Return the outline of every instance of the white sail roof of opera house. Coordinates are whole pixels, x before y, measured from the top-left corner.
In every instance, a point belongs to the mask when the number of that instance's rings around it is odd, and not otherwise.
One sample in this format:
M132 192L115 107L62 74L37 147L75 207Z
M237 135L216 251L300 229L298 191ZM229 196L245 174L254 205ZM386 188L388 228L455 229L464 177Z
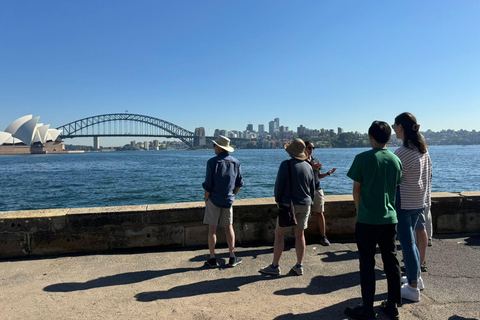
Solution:
M0 145L1 145L7 141L8 139L12 137L11 133L5 132L0 132Z
M50 129L50 125L45 125L41 123L38 123L40 117L33 117L33 115L26 115L15 120L6 128L4 132L0 132L0 145L5 144L13 144L22 142L27 145L30 145L37 142L43 143L56 140L62 131L63 130Z

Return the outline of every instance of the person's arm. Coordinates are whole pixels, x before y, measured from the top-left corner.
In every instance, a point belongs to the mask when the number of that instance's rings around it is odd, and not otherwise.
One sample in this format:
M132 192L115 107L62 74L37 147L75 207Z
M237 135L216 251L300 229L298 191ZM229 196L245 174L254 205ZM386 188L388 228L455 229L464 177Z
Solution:
M361 193L361 183L356 181L354 181L353 190L353 197L356 209L357 214L358 214L360 197Z
M207 162L206 172L204 184L203 182L202 187L203 187L205 192L204 201L206 202L208 199L211 192L213 188L213 170L211 167L210 162Z
M319 170L318 177L320 179L322 179L332 174L336 171L336 168L334 168L330 170L325 173L320 173L320 172Z
M236 196L239 191L240 191L241 187L237 187L233 190L235 191L233 192L235 196Z
M275 203L280 204L282 200L283 195L283 191L285 180L285 173L283 169L285 165L289 162L285 161L280 164L275 183L274 192Z

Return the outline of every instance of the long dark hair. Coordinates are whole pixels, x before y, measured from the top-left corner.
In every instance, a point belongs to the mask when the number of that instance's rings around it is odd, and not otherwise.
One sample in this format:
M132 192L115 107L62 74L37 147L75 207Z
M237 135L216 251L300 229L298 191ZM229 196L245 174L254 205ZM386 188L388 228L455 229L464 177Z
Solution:
M395 125L402 125L404 132L404 138L403 145L407 148L413 149L417 149L421 153L423 154L427 152L427 146L422 136L419 131L420 127L416 119L411 113L405 112L395 117Z

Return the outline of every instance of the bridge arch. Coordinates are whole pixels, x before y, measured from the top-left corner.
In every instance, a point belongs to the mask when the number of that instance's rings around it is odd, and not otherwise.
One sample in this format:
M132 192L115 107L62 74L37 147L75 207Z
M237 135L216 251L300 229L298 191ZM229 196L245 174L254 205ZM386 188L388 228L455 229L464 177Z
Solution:
M164 120L149 116L137 114L125 113L117 113L113 114L108 114L98 115L74 121L59 127L57 129L62 131L59 137L62 139L80 137L94 137L95 140L99 137L125 136L141 136L158 137L177 138L190 147L194 147L194 133Z

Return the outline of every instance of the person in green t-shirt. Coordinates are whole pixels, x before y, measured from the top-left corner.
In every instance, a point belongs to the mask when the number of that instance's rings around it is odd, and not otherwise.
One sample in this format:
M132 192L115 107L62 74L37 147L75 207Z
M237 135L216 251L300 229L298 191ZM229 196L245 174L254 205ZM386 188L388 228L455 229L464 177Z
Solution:
M397 217L395 209L396 188L401 183L402 165L398 157L385 147L391 136L391 127L384 121L374 121L368 131L372 149L368 151L358 154L346 176L354 180L353 193L354 202L358 216L356 225L355 234L359 255L361 288L363 303L355 308L346 308L345 313L355 319L376 319L376 314L373 307L375 292L375 256L377 243L380 249L388 286L388 299L382 303L381 308L392 320L398 317L397 305L401 303L401 274L396 249L396 233Z

